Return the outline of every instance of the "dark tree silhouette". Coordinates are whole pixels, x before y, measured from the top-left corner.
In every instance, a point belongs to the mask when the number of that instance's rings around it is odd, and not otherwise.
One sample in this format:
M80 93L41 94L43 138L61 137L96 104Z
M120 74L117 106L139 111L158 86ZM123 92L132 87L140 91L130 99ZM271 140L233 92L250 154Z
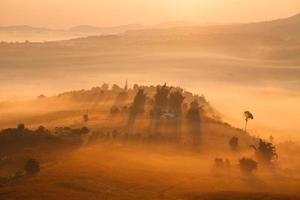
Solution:
M110 114L113 116L114 116L120 113L120 109L116 106L112 106L110 110Z
M21 123L21 124L18 125L17 128L18 131L24 131L25 129L25 125Z
M109 85L107 83L103 83L101 87L102 92L103 91L105 91L109 90Z
M39 172L40 171L40 167L39 162L35 159L29 159L26 163L24 169L27 172L25 173L31 174L35 174Z
M144 113L144 109L146 101L146 94L145 94L143 89L139 89L135 97L132 105L130 109L129 118L128 117L127 127L129 130L133 127L136 117L140 114Z
M229 141L229 145L232 151L237 151L239 146L239 139L237 137L233 136Z
M184 100L184 97L181 90L178 90L171 92L169 98L169 111L177 115L178 116L180 116L182 112L182 104Z
M169 111L174 117L170 119L170 123L171 127L170 126L171 133L174 139L177 140L179 139L181 130L182 118L182 105L184 101L185 97L183 95L182 89L176 89L175 91L171 91L169 97Z
M145 94L143 89L139 89L139 90L136 95L133 102L132 106L130 110L131 115L140 114L144 112L144 109L146 101L146 94Z
M253 120L254 119L253 115L250 111L246 111L244 112L245 122L245 126L244 130L246 133L248 121L249 119Z
M117 96L115 101L115 105L118 106L124 106L124 102L125 104L126 102L129 97L128 92L124 90L125 91L121 91Z
M194 100L195 101L191 102L190 107L187 113L187 121L189 126L192 139L192 143L196 145L200 143L200 139L201 131L200 132L201 116L200 109L198 101Z
M156 93L154 97L154 106L153 111L159 116L164 112L168 111L167 110L168 102L169 95L171 88L165 84L162 86L158 86L156 89Z
M89 120L89 117L88 113L87 113L83 115L83 120L86 124Z
M228 168L226 169L230 168L230 160L226 159L223 160L223 158L215 158L214 165L215 168L218 169L224 169Z
M38 135L45 135L46 136L51 134L51 132L43 126L39 126L36 130L35 133Z
M253 171L257 169L257 162L254 160L250 158L245 158L245 157L239 160L239 165L240 169L243 173L248 174L248 175L253 173Z
M276 148L272 143L265 141L264 141L261 139L259 139L258 147L257 147L253 145L251 146L255 151L255 155L258 161L262 162L262 163L270 165L274 160L278 158L278 156L276 152Z
M118 93L122 91L123 89L119 86L117 84L113 84L113 85L111 90L116 93Z
M151 117L151 121L150 128L152 129L154 128L155 133L157 129L160 125L160 119L161 115L165 112L167 112L169 99L169 95L171 88L165 84L162 86L157 86L156 89L156 93L154 97L153 106L153 107L150 113Z

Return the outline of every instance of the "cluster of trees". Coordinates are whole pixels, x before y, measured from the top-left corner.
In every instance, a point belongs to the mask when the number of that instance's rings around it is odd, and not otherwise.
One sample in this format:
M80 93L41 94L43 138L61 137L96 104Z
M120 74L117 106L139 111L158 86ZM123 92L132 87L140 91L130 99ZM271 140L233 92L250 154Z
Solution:
M192 101L189 107L184 103L185 97L182 89L178 88L168 87L165 83L164 85L156 87L156 91L153 98L149 98L149 116L150 120L149 129L150 134L154 134L160 132L158 131L162 126L171 129L172 134L175 139L179 139L180 131L184 114L190 129L190 134L192 138L193 143L198 144L200 139L201 108L197 100ZM135 96L131 109L128 122L128 126L132 128L135 120L138 115L144 113L146 104L147 97L143 89L139 89Z
M76 148L84 143L84 137L91 131L86 127L79 128L61 127L57 127L53 130L49 130L42 126L38 127L39 128L33 130L28 128L23 124L19 124L16 128L10 128L0 131L0 166L16 166L23 165L24 159L28 157L34 157L42 153L48 153L57 151L61 151L63 149ZM32 175L38 173L40 170L40 162L36 159L28 159L24 164L23 170L19 171L12 176L4 177L0 178L0 186L3 185L10 184L23 179L28 175Z
M260 165L270 167L274 166L274 162L277 160L278 156L276 152L276 147L271 143L270 142L260 139L259 138L257 146L253 145L251 146L254 150L254 159L252 158L243 157L243 158L239 160L239 164L241 171L247 174L252 174L254 170L256 170L259 164Z
M33 148L36 146L47 148L49 147L52 148L58 146L64 146L79 145L83 143L83 136L89 133L89 129L86 127L75 129L68 127L58 127L51 131L42 126L38 127L37 129L33 130L26 128L24 124L20 124L15 128L10 128L0 131L0 152L4 154L17 151L21 151L27 148Z
M167 128L174 139L178 139L180 135L182 122L185 120L188 126L192 142L196 145L199 144L201 132L200 125L204 106L210 107L208 103L203 96L199 97L183 91L183 89L179 88L170 87L165 84L161 86L141 86L135 85L132 90L127 88L122 90L112 89L121 92L115 96L118 99L122 98L125 103L131 95L133 97L127 105L118 100L113 105L110 110L110 116L116 116L122 114L127 116L126 132L129 134L134 134L134 126L138 117L142 116L149 120L149 128L147 131L149 135L160 134L160 129L163 128L165 133Z
M278 156L276 152L276 147L270 142L260 139L258 139L256 145L251 145L250 147L254 149L254 155L251 159L251 157L244 157L239 160L239 166L241 171L246 174L251 174L257 169L259 164L260 165L270 167L274 166L275 161L277 160ZM230 148L233 152L238 152L239 150L239 138L235 136L234 136L232 137L231 137L228 143Z

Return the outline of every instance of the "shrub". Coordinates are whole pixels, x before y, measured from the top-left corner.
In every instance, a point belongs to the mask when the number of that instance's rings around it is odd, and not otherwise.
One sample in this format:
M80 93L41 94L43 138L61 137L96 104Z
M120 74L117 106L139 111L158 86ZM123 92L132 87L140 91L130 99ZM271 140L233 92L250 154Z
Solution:
M21 125L20 123L17 127L18 131L24 131L25 129L25 125L21 123Z
M24 168L26 172L26 173L31 174L35 174L39 172L40 171L40 167L39 162L35 159L29 159L26 163Z
M255 170L257 169L257 162L254 160L250 158L245 158L245 157L239 160L239 165L240 169L243 173L250 174Z
M255 151L255 155L258 160L264 164L271 165L274 160L278 158L278 155L277 155L275 146L271 143L264 141L261 138L259 141L258 147L252 146L253 147Z

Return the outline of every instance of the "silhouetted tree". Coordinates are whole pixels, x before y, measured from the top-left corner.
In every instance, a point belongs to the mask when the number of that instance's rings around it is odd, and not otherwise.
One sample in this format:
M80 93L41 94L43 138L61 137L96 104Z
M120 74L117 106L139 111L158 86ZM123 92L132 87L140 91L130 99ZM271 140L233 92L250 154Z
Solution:
M232 151L237 151L237 150L239 146L239 139L237 137L233 136L229 141L229 145Z
M25 125L22 123L17 126L17 130L21 132L25 130Z
M184 100L184 95L183 97L182 91L178 90L171 92L169 98L169 111L176 114L178 116L180 116L182 112L182 104Z
M274 138L271 134L269 137L270 142L273 143L274 143Z
M257 147L253 145L252 146L255 151L255 155L258 161L260 161L265 164L272 164L273 161L278 158L278 156L276 152L276 147L271 143L264 141L261 139L259 139L258 147Z
M103 91L107 91L109 89L109 85L105 83L103 83L101 87L102 92Z
M182 122L181 123L182 111L182 106L184 99L184 97L181 89L177 89L174 91L170 92L169 99L169 112L175 116L169 120L170 122L171 128L171 132L175 140L179 139L180 134L181 130L181 126Z
M83 120L86 124L89 120L89 117L88 113L87 113L83 115Z
M84 126L84 128L83 126L80 130L80 134L88 134L90 132L89 128L88 128Z
M156 93L154 97L154 106L153 111L159 116L164 112L168 111L167 110L168 103L168 99L171 88L170 88L165 84L162 86L157 86L156 91Z
M117 93L122 91L122 88L117 85L118 84L113 84L112 89L113 92Z
M138 115L143 113L146 101L146 94L145 94L143 89L139 89L134 99L132 106L131 105L129 116L127 125L128 129L131 129L134 123L137 116Z
M121 91L117 96L115 101L115 105L120 106L124 106L124 105L129 97L128 92L124 90L125 91Z
M146 94L145 94L143 89L139 89L134 99L132 106L130 110L131 115L140 114L144 112L144 109L146 101Z
M230 160L227 159L223 160L223 158L216 158L214 162L214 167L217 169L224 169L228 168L226 169L230 168Z
M246 111L244 112L245 122L245 129L244 129L246 133L248 121L249 119L253 120L254 119L253 115L250 111Z
M110 110L110 114L113 116L117 115L117 113L118 115L120 111L118 107L116 106L112 106Z
M24 169L27 172L25 173L31 174L35 174L39 172L40 171L40 167L39 162L35 159L29 159L26 163Z
M245 158L245 157L239 160L239 166L241 171L246 174L252 174L255 169L256 171L257 167L257 162L254 160L250 158Z
M200 140L200 136L201 134L200 130L201 116L200 109L198 101L194 100L195 101L191 102L190 107L187 113L187 121L189 126L193 144L199 144Z
M170 88L165 84L162 86L157 86L156 89L156 93L154 97L153 106L153 107L150 114L151 114L151 130L152 128L156 129L159 127L160 123L160 117L163 113L167 111L168 107L168 103L169 95L171 88Z
M133 89L133 90L137 92L139 89L140 89L138 84L134 84Z
M43 126L39 126L36 130L35 133L41 135L49 135L52 133L50 131Z
M42 94L38 96L39 99L43 99L47 97L46 96Z

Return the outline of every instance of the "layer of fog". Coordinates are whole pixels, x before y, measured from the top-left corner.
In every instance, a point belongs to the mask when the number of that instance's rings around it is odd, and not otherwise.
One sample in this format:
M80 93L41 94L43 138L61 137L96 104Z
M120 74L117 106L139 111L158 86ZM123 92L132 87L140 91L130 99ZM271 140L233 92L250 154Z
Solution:
M279 62L264 61L245 59L217 54L213 54L198 52L155 52L127 52L122 50L115 52L88 52L78 55L62 55L41 57L27 56L20 56L16 58L2 58L3 64L0 69L0 89L2 101L16 101L34 98L40 94L51 96L63 91L82 89L101 85L103 82L116 83L122 86L127 79L131 83L157 85L165 82L171 85L177 85L195 93L204 94L214 107L223 114L223 119L237 127L243 127L244 123L242 114L244 110L251 110L255 116L255 120L250 122L249 131L254 134L266 137L272 135L279 139L289 140L299 139L298 134L300 130L297 120L300 113L300 107L299 103L300 97L300 67L294 66L287 66Z

